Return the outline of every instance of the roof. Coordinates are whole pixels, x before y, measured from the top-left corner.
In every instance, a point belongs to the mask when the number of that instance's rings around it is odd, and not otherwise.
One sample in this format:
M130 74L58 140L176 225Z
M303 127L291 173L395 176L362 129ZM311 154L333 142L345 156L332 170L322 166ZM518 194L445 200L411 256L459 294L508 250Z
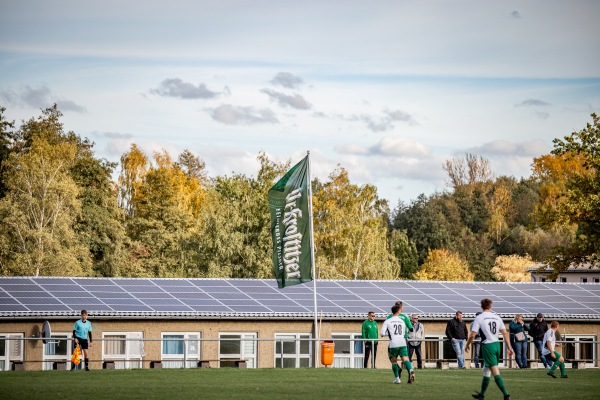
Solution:
M309 283L278 289L274 279L97 278L54 277L0 277L0 319L54 319L77 316L82 308L86 309L91 317L104 319L314 319L313 283ZM410 281L377 281L321 280L316 282L318 317L325 319L364 319L368 311L374 311L380 316L386 315L395 301L403 300L405 314L417 313L426 319L451 318L457 310L461 310L466 318L472 317L479 311L481 298L490 298L494 301L493 310L504 318L512 318L517 312L531 319L539 312L545 313L546 318L565 319L600 320L600 285L579 283L533 283Z
M570 273L600 273L600 265L593 265L590 263L583 263L585 264L570 265L567 269L561 270L559 274ZM536 273L551 273L555 270L547 264L543 263L539 263L526 270L529 272Z

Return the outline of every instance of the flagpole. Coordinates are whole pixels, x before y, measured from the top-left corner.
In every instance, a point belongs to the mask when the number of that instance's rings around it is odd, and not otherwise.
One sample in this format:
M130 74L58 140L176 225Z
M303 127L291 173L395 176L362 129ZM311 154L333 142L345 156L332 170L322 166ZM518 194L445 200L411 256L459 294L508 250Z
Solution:
M311 271L313 279L313 290L314 312L314 335L316 339L315 341L314 350L315 357L314 362L314 368L318 368L319 362L319 355L320 351L319 346L319 333L317 315L317 292L316 283L317 279L315 266L314 251L313 213L312 206L312 191L310 167L310 151L307 151L307 174L308 180L307 184L308 188L308 201L310 225L310 240L311 262Z

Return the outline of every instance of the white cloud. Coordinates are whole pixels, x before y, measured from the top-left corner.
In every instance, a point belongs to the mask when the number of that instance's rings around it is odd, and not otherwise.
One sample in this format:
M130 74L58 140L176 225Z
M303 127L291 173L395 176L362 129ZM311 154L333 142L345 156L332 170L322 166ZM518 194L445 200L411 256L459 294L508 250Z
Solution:
M258 109L254 107L236 106L229 104L225 104L213 109L209 110L211 117L218 122L229 125L244 125L267 124L273 124L279 122L273 111L267 108Z
M297 94L289 95L269 89L265 88L260 91L268 95L270 99L278 104L283 107L289 107L300 110L307 110L311 108L311 104L304 99L301 95Z
M189 82L185 82L181 79L177 78L170 78L162 81L158 88L149 90L152 93L164 97L171 97L185 99L211 99L217 97L219 93L208 89L205 83L201 83L196 86Z
M282 86L286 88L293 89L297 88L304 83L302 78L294 75L288 72L278 72L273 78L270 82L274 85L278 85Z

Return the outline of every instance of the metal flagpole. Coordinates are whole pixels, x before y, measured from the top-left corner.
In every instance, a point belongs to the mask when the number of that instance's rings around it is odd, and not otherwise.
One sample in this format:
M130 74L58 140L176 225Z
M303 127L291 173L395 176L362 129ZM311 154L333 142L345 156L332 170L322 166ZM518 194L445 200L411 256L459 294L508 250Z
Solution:
M314 348L314 352L315 356L314 361L314 368L318 368L320 351L319 344L319 333L317 315L317 302L316 273L314 255L314 243L313 222L311 177L310 170L310 151L307 151L308 163L307 170L308 180L307 184L308 188L308 201L310 225L310 240L311 262L311 271L313 279L313 289L314 311L314 337L316 338Z

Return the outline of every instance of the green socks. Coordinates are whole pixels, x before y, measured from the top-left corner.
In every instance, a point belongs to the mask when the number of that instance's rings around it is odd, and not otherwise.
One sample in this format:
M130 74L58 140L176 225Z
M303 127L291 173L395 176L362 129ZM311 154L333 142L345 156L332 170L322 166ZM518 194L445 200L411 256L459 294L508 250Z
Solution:
M399 376L399 369L400 369L398 365L395 363L392 364L392 369L395 377L398 378Z
M501 376L500 375L496 375L494 378L497 386L502 392L504 396L508 396L509 394L505 387L504 382Z
M482 396L486 394L485 393L490 383L491 379L492 378L488 377L484 376L482 380L482 384L480 393Z

